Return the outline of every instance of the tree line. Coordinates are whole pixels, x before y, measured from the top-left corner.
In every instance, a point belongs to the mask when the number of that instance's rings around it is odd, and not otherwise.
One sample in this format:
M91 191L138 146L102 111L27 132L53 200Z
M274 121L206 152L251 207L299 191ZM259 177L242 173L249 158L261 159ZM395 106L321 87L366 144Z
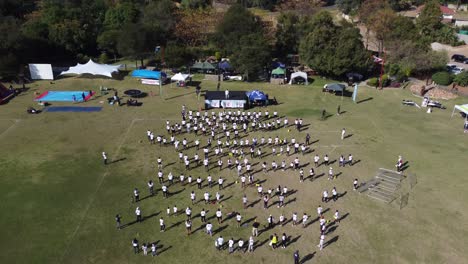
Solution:
M69 64L76 61L83 62L92 57L104 62L123 57L131 58L143 64L143 59L150 58L161 61L162 53L167 67L187 66L196 59L208 56L229 57L236 70L251 80L267 69L272 58L286 59L289 54L299 54L302 62L322 75L333 77L341 77L348 72L370 73L374 67L370 52L366 50L361 34L355 24L344 21L336 21L332 14L309 5L311 11L305 12L300 0L290 4L286 1L239 1L222 14L212 9L210 0L184 0L177 2L168 0L0 0L0 28L4 32L0 37L0 75L15 74L21 65L33 62L45 62L59 64ZM361 0L349 10L355 10L368 30L374 32L382 50L388 53L389 70L402 78L411 74L428 72L444 64L443 55L432 52L428 43L443 36L453 36L442 23L440 11L436 6L437 0L429 1L416 23L395 13L394 0ZM271 5L292 8L282 12L277 18L277 24L274 28L245 7L260 6L269 10ZM158 46L163 50L155 53Z

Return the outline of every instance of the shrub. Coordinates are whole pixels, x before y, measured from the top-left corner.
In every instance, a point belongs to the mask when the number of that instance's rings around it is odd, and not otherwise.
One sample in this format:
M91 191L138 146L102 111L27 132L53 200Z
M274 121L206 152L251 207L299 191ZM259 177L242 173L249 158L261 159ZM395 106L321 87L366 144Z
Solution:
M382 87L385 87L389 85L391 80L390 80L388 75L387 74L383 74L385 75L382 75Z
M369 79L368 79L367 83L370 87L371 86L377 87L378 85L378 78L371 78Z
M452 83L452 76L447 72L438 72L432 75L432 79L436 84L443 85L448 85Z
M107 64L109 62L109 58L107 54L108 53L103 52L99 57L99 59L98 57L100 63Z
M459 85L463 86L467 86L468 84L468 72L463 72L459 74L454 77L454 82L458 84Z

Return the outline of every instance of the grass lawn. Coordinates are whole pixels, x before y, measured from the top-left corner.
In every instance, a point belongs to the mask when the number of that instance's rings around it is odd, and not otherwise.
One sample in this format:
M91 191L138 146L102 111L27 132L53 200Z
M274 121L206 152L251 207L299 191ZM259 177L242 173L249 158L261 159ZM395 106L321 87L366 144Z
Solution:
M288 225L263 232L255 241L265 243L250 254L219 252L214 249L214 241L200 229L187 238L182 215L167 218L165 208L177 205L181 211L190 204L189 192L194 189L199 200L204 194L193 186L170 185L170 191L179 193L163 200L161 192L138 203L145 216L151 216L142 223L132 224L119 231L115 229L114 215L120 212L124 224L134 221L135 204L131 203L132 189L138 187L144 198L148 193L146 182L152 178L158 187L155 161L160 155L168 166L163 169L166 176L170 170L176 177L186 169L179 162L174 148L149 145L146 140L146 129L165 134L165 120L179 121L182 103L195 110L199 107L193 90L164 86L162 100L158 87L142 86L135 80L128 77L122 81L103 79L65 78L50 83L45 81L31 84L30 89L0 108L0 145L3 154L0 158L0 225L2 229L0 240L0 263L292 263L292 253L298 249L305 263L466 263L468 238L467 181L468 162L465 156L468 152L467 135L462 131L463 122L459 116L449 119L454 103L467 103L462 99L445 102L448 110L436 110L430 115L416 108L401 105L402 98L420 101L405 90L390 89L382 91L361 87L358 98L362 103L354 104L350 98L321 93L325 80L316 80L311 86L273 86L262 83L223 83L221 87L236 90L262 89L281 103L268 109L289 117L291 122L297 117L303 118L308 127L306 131L299 132L282 129L275 132L252 133L248 136L294 137L303 142L306 132L311 133L313 153L300 157L302 163L313 162L314 153L330 156L331 160L351 153L359 163L352 167L340 168L334 163L335 173L342 172L337 180L327 181L326 177L300 183L297 172L256 173L256 178L267 181L263 184L265 189L285 185L296 192L286 198L287 207L263 210L261 202L246 210L242 209L241 196L246 193L251 203L257 199L255 187L242 190L239 184L232 184L237 176L234 171L213 169L209 172L215 180L221 175L230 186L221 192L224 197L222 212L240 211L244 220L256 217L264 225L269 212L277 219L282 212L289 219L294 211L301 217L305 211L314 221L322 190L334 187L345 196L336 201L321 205L329 209L324 215L330 220L336 208L346 217L325 239L334 241L322 251L318 251L319 225L317 220L306 228ZM151 95L142 99L143 107L118 107L100 103L105 97L100 97L79 105L104 107L100 113L42 113L38 115L27 115L25 109L33 104L34 94L49 90L97 90L101 85L118 89L120 93L129 88L139 88ZM410 192L408 206L401 210L396 202L389 205L352 191L353 178L365 181L374 177L378 168L393 168L399 154L410 163L409 172L417 175L418 183ZM225 239L248 239L252 226L237 228L233 218L220 226L211 219L214 226ZM157 241L164 251L156 258L134 255L130 243L134 237L143 242ZM280 235L284 232L294 240L286 249L271 250L266 239L273 233ZM200 202L192 207L196 216L204 206L209 211L208 217L212 216L218 207ZM321 110L326 109L334 115L339 104L344 114L331 116L325 121L319 121ZM195 179L199 176L206 180L206 171L201 167L187 172ZM102 165L100 151L107 151L110 160L121 160L106 166ZM164 216L168 230L164 233L159 232L159 216ZM217 83L202 81L202 89L214 90ZM343 141L339 139L342 127L353 135ZM289 161L295 157L270 157L265 158L269 165L273 159ZM200 219L195 217L193 231L201 226ZM322 165L315 174L327 173ZM195 152L193 148L187 151L191 158ZM194 134L186 137L193 142ZM209 193L214 196L217 186ZM57 106L71 103L52 103Z

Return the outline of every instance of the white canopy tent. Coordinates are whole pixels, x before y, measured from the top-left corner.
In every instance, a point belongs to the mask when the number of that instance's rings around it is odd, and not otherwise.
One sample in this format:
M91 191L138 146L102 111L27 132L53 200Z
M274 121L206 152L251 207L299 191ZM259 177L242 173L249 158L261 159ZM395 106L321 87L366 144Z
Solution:
M171 77L171 81L180 82L187 82L187 80L191 78L192 76L193 78L193 75L178 73L176 74L175 75ZM172 87L172 82L171 85Z
M79 63L75 66L74 67L70 67L69 70L61 72L60 75L69 74L78 74L76 75L85 74L100 75L104 76L111 77L113 72L118 72L121 65L115 65L99 64L94 62L90 59L86 64L79 64Z
M304 79L305 80L305 84L308 85L307 73L303 72L294 72L293 74L292 72L289 83L291 85L294 79L298 77L300 77Z
M468 116L468 104L463 104L465 105L455 105L451 116L452 118L454 114L456 109L464 113Z

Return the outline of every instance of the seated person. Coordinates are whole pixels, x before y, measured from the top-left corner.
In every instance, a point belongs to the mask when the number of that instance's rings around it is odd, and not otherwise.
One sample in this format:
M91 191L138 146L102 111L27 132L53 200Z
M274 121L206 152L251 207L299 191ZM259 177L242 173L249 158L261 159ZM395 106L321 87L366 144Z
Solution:
M27 109L27 113L31 114L35 114L39 113L37 110L32 107L30 107Z
M138 106L138 101L135 99L128 99L127 102L127 106Z

